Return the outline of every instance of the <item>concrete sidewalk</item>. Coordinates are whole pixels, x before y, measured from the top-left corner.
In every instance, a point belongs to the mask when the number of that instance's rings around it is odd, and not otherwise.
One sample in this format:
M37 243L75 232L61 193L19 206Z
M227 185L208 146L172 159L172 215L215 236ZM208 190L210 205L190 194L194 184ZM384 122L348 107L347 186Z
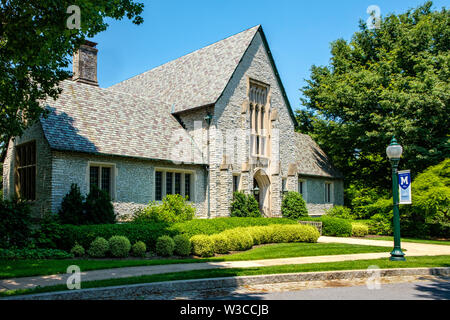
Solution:
M387 258L390 256L388 252L384 253L374 253L352 254L321 256L275 259L244 261L193 263L132 267L108 269L89 271L81 273L81 281L89 281L139 276L196 270L206 270L224 268L244 268L298 264L317 263L330 262ZM0 291L19 289L24 289L62 284L66 284L69 274L57 274L59 275L38 276L8 279L0 280ZM414 243L408 243L404 242L401 247L407 249L407 256L417 256L450 255L450 246ZM347 238L327 237L323 236L319 238L319 243L341 243L380 246L391 246L394 244L390 241L384 241Z

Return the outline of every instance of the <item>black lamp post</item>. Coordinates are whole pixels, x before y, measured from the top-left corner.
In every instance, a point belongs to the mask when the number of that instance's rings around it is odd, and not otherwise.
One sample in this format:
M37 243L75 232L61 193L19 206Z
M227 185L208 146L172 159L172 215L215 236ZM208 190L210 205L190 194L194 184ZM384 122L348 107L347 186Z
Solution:
M394 248L391 254L390 261L405 261L404 254L401 249L400 232L399 204L399 198L398 175L398 166L403 150L402 146L398 144L395 136L386 150L387 155L391 162L392 168L392 175L393 197L393 214L394 236Z

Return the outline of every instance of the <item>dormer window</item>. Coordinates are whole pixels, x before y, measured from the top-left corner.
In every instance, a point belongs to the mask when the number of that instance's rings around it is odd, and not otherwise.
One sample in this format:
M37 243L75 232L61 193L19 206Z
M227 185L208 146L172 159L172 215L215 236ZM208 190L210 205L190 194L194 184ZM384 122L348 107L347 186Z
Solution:
M251 143L251 152L253 156L267 156L267 143L268 133L266 127L268 127L266 124L268 120L268 86L254 81L250 81L249 99L250 107L250 117Z

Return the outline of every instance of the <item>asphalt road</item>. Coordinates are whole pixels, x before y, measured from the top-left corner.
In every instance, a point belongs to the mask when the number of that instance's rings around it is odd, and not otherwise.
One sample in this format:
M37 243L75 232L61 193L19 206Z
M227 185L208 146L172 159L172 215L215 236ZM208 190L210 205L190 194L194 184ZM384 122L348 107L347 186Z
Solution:
M430 281L423 281L388 284L381 284L380 289L369 289L364 285L348 287L321 288L311 289L276 292L252 293L244 293L232 294L234 293L224 294L210 292L208 297L204 294L205 299L234 300L238 299L261 300L450 300L450 281L443 279L434 279Z

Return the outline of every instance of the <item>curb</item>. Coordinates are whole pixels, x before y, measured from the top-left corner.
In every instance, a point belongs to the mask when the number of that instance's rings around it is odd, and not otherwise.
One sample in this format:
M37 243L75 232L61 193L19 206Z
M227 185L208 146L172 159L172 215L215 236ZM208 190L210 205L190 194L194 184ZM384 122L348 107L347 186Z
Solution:
M314 272L281 274L250 276L213 278L206 279L184 280L118 286L75 290L54 292L17 296L0 299L1 300L76 300L112 298L116 296L162 294L160 293L218 289L221 288L229 288L250 285L268 284L294 282L309 281L315 281L365 279L373 276L374 271L379 272L379 277L410 276L425 276L429 275L438 276L450 276L450 267L439 267L437 268L410 268L357 270L345 271L336 271Z

